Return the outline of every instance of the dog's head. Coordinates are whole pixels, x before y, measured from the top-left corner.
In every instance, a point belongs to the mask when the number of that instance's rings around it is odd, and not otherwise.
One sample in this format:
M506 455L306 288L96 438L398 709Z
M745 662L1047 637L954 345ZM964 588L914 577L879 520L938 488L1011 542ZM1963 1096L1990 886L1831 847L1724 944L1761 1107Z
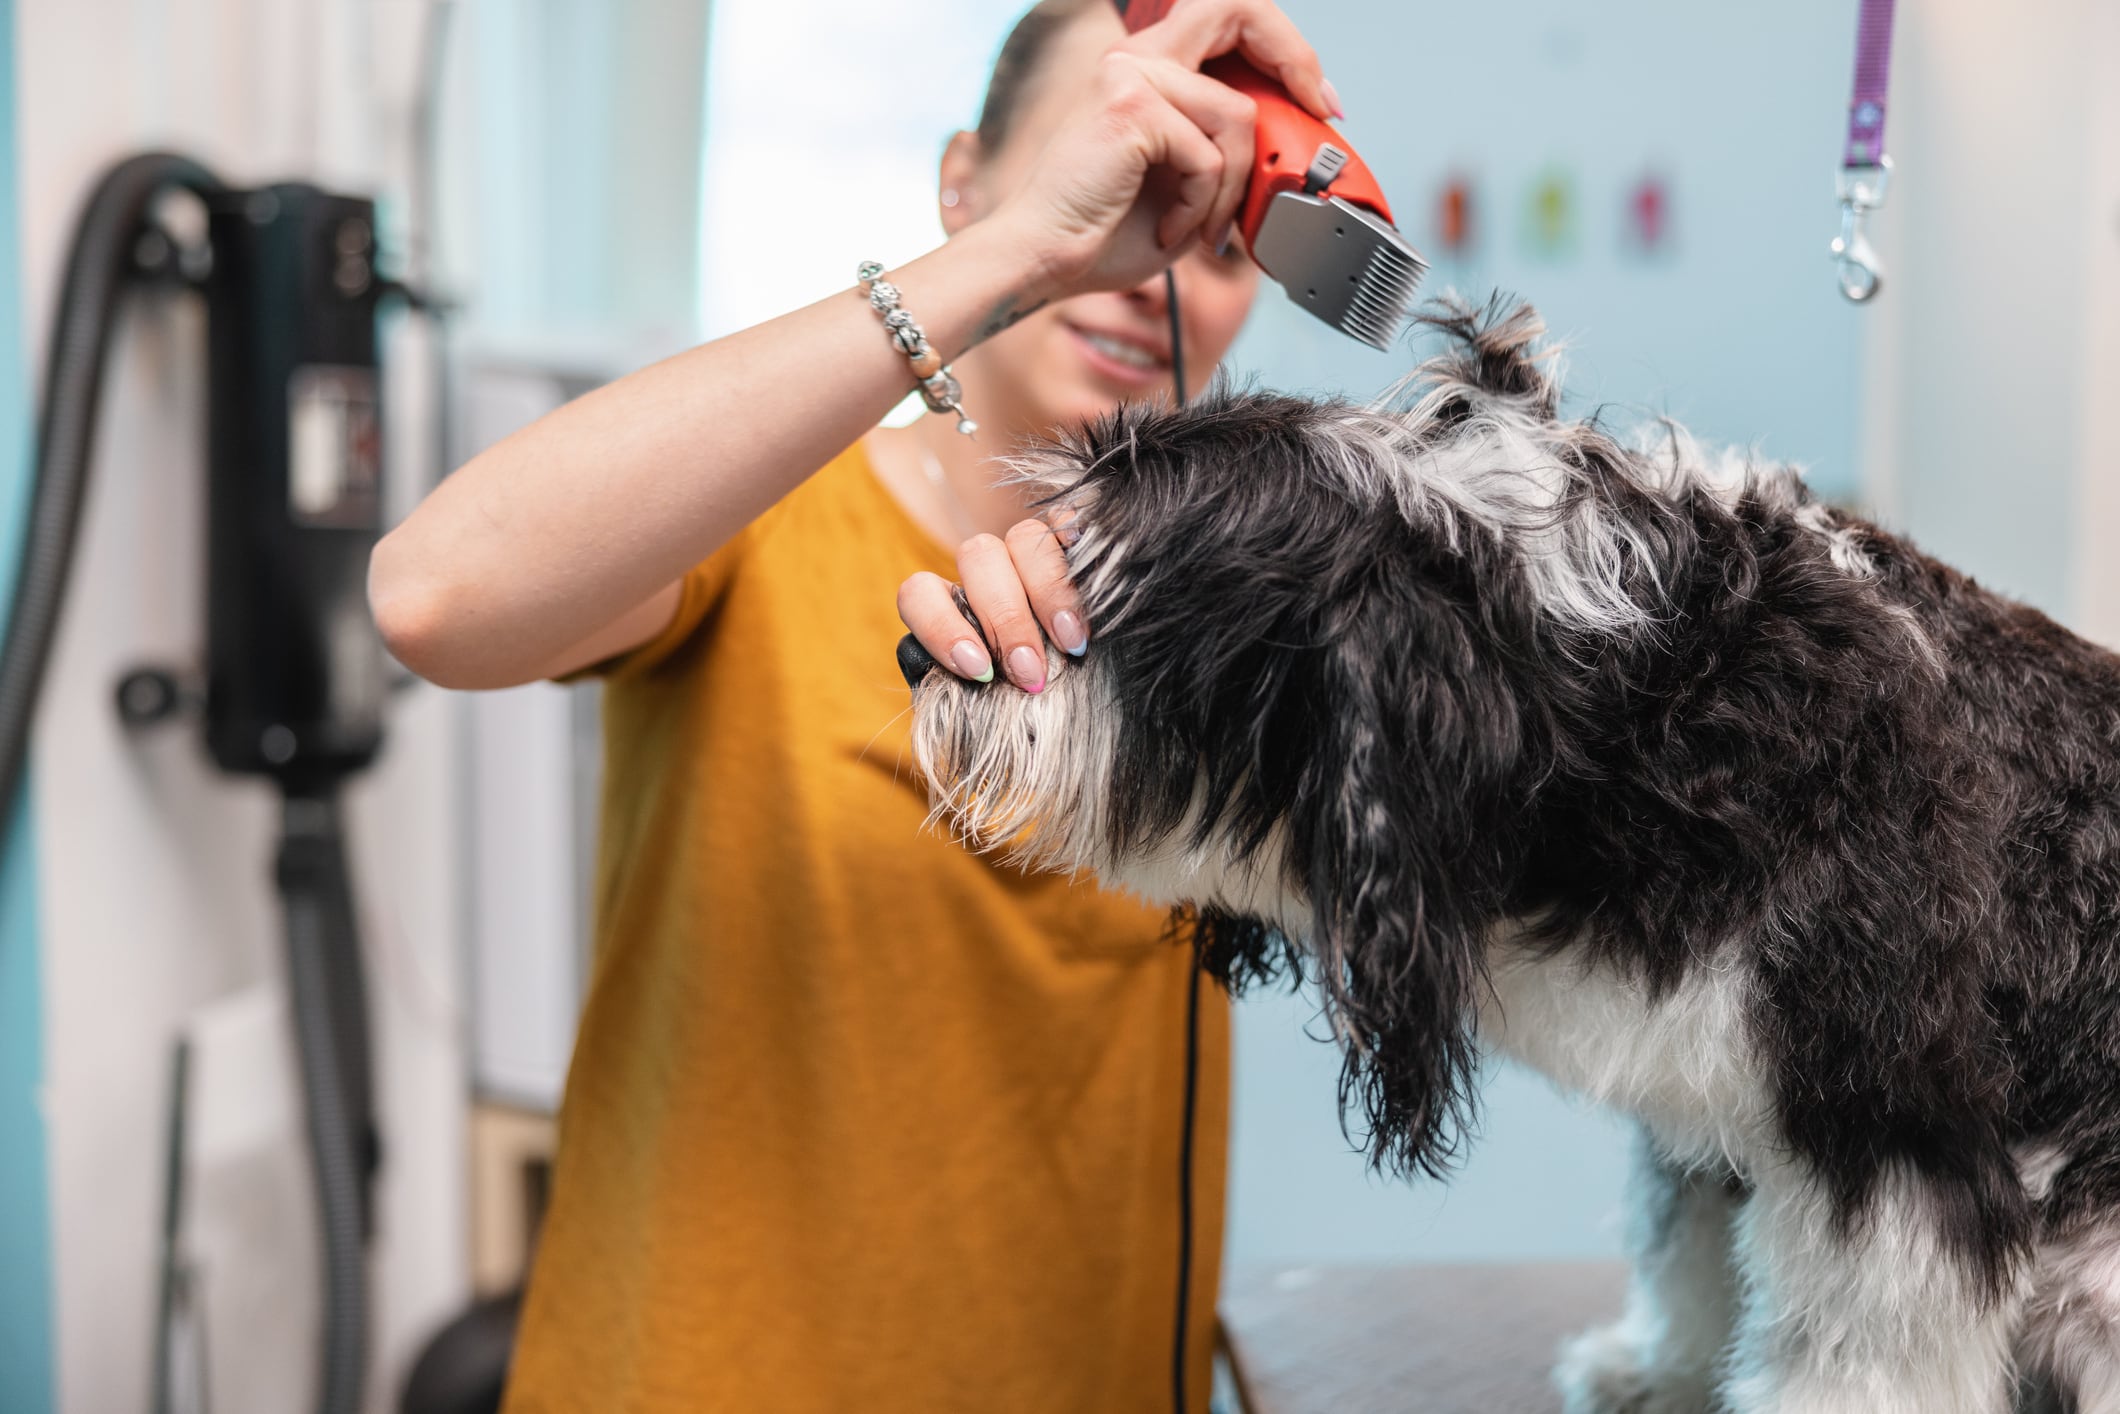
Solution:
M1269 971L1286 947L1314 970L1348 1059L1342 1095L1367 1109L1379 1160L1434 1171L1446 1161L1472 1105L1472 1015L1488 931L1513 907L1523 859L1535 846L1537 785L1568 765L1554 721L1616 643L1657 632L1669 503L1626 467L1630 455L1592 426L1556 420L1556 386L1532 348L1540 326L1524 308L1504 316L1451 309L1432 319L1457 339L1456 351L1425 366L1397 400L1373 408L1271 395L1213 395L1185 409L1131 408L1018 464L1071 520L1070 559L1094 638L1079 662L1054 653L1049 688L1037 697L933 673L915 690L915 747L941 812L971 843L1199 910L1211 960L1226 974Z

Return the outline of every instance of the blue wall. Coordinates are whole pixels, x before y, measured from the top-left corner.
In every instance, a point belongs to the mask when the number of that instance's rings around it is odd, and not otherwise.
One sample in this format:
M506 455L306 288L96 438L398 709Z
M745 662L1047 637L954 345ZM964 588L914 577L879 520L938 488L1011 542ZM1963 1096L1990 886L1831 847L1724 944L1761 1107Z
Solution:
M0 1409L7 1414L41 1414L53 1405L50 1258L44 1127L40 1104L42 1048L32 841L25 790L0 859ZM12 587L27 499L31 434L28 411L30 380L23 341L17 204L15 65L12 0L0 0L0 455L8 472L0 483L0 586Z
M1436 197L1451 171L1472 174L1480 239L1470 259L1437 261L1423 292L1511 290L1538 305L1552 331L1568 339L1567 384L1577 410L1599 408L1621 425L1667 411L1711 441L1758 445L1766 456L1808 465L1814 486L1840 496L1857 488L1859 312L1838 298L1824 247L1837 226L1832 173L1845 120L1856 8L1851 0L1797 0L1781 5L1703 5L1694 0L1620 0L1594 7L1554 0L1497 6L1282 0L1317 48L1350 116L1343 128L1379 177L1405 233L1436 256ZM1239 1006L1229 1253L1234 1262L1591 1257L1617 1253L1626 1146L1620 1125L1561 1100L1539 1078L1503 1066L1491 1070L1485 1135L1450 1189L1374 1179L1340 1136L1333 1107L1338 1055L1304 1032L1316 1016L1314 998L1277 993ZM1374 354L1325 327L1267 287L1231 363L1275 386L1373 395L1412 366L1408 350ZM1543 255L1526 238L1525 210L1541 174L1566 171L1576 207L1573 240ZM1667 184L1672 235L1664 250L1644 256L1624 244L1626 195L1651 170Z

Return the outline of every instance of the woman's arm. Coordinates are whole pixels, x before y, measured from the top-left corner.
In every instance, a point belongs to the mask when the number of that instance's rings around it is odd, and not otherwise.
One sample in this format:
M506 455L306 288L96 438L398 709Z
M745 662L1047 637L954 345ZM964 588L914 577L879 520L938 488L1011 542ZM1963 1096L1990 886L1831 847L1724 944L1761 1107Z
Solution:
M408 668L445 687L493 689L562 673L629 647L655 634L674 613L680 576L877 422L905 394L911 375L867 302L851 289L770 322L683 353L588 394L482 452L440 485L374 552L370 572L371 605L388 647ZM999 308L1044 297L1034 248L1003 227L983 222L891 276L946 360L966 349Z
M496 689L566 672L644 641L670 621L681 576L878 421L912 384L911 372L865 301L852 288L796 312L679 355L584 396L484 451L444 481L373 553L369 601L388 648L407 667L444 687ZM1314 54L1268 0L1180 0L1171 17L1115 47L1019 192L937 250L891 274L945 361L1044 301L1087 290L1127 288L1160 271L1203 237L1218 237L1233 219L1248 173L1253 115L1251 101L1196 72L1203 58L1235 48L1284 78L1316 113L1327 111ZM1149 196L1143 185L1152 170L1174 177Z

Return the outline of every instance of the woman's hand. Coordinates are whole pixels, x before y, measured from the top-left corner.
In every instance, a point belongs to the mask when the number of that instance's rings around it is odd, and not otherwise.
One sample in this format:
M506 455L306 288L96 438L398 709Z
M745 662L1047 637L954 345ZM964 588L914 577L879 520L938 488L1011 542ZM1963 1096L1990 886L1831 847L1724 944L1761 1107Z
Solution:
M1103 57L1094 85L1040 153L1027 181L993 213L1036 253L1046 278L1038 298L1131 287L1165 269L1195 239L1219 246L1242 201L1252 161L1255 106L1249 98L1197 71L1205 60L1234 51L1281 82L1299 102L1322 119L1338 108L1312 49L1271 0L1180 0L1168 16L1118 44Z
M996 650L1007 679L1029 693L1043 691L1047 672L1046 639L1077 657L1087 648L1088 630L1079 600L1070 581L1064 550L1053 528L1041 519L1027 519L1012 527L1005 539L982 533L962 543L957 554L964 597L985 631L984 638L960 610L953 587L934 573L921 572L904 581L897 596L900 618L938 663L968 680L986 682L993 677Z

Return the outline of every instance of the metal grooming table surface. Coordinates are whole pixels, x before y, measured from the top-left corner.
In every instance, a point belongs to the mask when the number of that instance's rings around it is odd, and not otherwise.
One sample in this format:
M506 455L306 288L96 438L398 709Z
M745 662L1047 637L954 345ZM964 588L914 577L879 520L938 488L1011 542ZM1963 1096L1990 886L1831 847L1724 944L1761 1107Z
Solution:
M1558 1414L1561 1404L1548 1375L1562 1339L1620 1314L1627 1279L1623 1263L1590 1264L1333 1266L1238 1268L1225 1279L1220 1313L1245 1414Z

